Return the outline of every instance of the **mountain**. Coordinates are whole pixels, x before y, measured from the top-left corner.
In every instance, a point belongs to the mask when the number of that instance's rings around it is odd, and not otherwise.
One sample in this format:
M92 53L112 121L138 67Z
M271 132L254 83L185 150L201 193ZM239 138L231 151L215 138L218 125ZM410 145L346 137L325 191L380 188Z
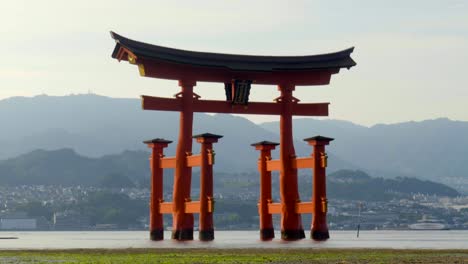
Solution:
M0 185L30 185L91 186L115 188L132 187L137 183L143 186L148 186L149 180L149 171L148 152L140 151L127 151L114 155L108 155L98 158L90 158L79 155L71 149L61 149L52 151L37 150L8 160L0 161ZM329 197L346 200L390 200L396 198L406 198L415 193L453 197L459 195L457 191L443 184L411 178L398 178L394 179L374 178L359 170L340 170L327 175L327 182ZM215 171L215 184L217 192L225 194L252 193L259 191L259 178L257 173L250 173L243 176L235 173L224 173ZM300 191L304 197L311 197L311 177L302 175L300 179L304 184L300 184ZM165 192L171 192L172 186L172 172L167 172L164 178ZM193 188L198 188L197 177L198 173L194 172ZM277 177L273 181L273 190L279 189Z
M61 149L53 151L37 150L18 156L18 157L0 161L0 185L53 185L74 186L78 185L89 186L100 186L108 175L121 175L130 178L134 181L144 177L148 177L149 173L148 153L141 151L126 151L118 155L107 155L100 158L90 158L79 155L71 149Z
M381 124L370 127L360 126L346 121L332 120L319 120L308 118L294 119L294 135L297 140L316 134L337 138L329 147L330 151L358 167L363 168L375 175L389 177L404 176L428 179L458 187L463 186L468 192L468 122L454 121L444 118L415 122L409 122L385 125ZM262 127L277 134L278 122L261 123Z
M56 96L16 97L0 100L0 122L3 126L0 130L0 159L11 158L37 149L52 150L67 148L75 150L78 154L90 157L98 157L128 150L148 150L142 141L153 138L164 138L176 141L178 136L179 114L174 112L152 111L142 111L140 99L119 99L89 94L84 95ZM263 128L242 117L229 115L217 115L195 114L193 134L208 132L225 136L214 146L217 156L217 169L224 171L256 171L256 164L259 153L249 144L264 140L279 141L279 136ZM330 169L335 170L343 168L356 168L353 165L330 153ZM299 141L295 143L298 155L310 155L311 149L305 142ZM166 155L174 155L176 142L173 142L166 151ZM194 141L194 153L198 153L199 145Z
M72 186L81 185L85 186L114 187L119 185L124 185L130 187L136 184L143 186L149 185L150 166L149 159L150 153L147 151L124 151L119 154L106 155L96 158L85 157L68 148L55 150L37 150L8 159L0 161L0 185L55 185ZM258 173L252 170L247 173L238 173L243 170L227 170L218 164L220 159L217 156L215 167L215 177L222 179L250 182L258 181ZM164 186L170 189L173 181L173 170L165 170ZM194 168L193 173L196 177L199 173L199 170ZM194 180L193 186L198 186L197 180Z
M422 194L444 196L455 197L460 195L456 190L443 184L418 179L414 178L400 177L393 179L376 178L370 176L364 172L360 171L345 170L342 170L329 174L327 178L328 193L330 198L346 200L369 200L374 201L385 200L389 200L397 198L407 198L414 194Z
M0 100L0 159L7 159L39 149L52 150L67 148L75 150L77 154L94 158L121 152L126 150L137 151L144 151L148 148L141 142L147 139L159 137L177 141L179 117L178 113L157 111L142 111L140 99L118 99L90 94L86 95L19 97ZM329 172L345 169L360 169L380 177L414 177L446 183L468 193L468 122L453 121L448 119L440 119L385 125L381 124L370 127L361 126L345 121L304 118L294 120L295 146L298 156L310 155L311 148L301 139L319 134L336 138L328 148L330 159ZM240 116L196 114L193 134L208 132L225 135L214 147L217 154L216 170L228 172L255 172L258 153L250 144L262 140L278 141L279 123L275 122L258 125ZM167 148L166 155L173 155L176 141ZM194 142L194 153L198 152L198 144ZM273 152L274 158L278 156L277 150Z

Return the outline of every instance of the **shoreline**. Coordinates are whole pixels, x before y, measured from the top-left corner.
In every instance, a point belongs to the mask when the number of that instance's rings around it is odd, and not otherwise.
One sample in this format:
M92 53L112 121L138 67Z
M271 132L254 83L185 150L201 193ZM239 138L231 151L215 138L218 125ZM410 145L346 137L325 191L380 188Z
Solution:
M331 237L328 241L318 242L308 238L295 241L284 241L280 239L280 234L276 233L276 238L271 241L260 241L258 232L240 231L218 231L215 235L215 240L208 242L202 242L197 239L199 233L194 233L194 240L188 241L172 241L170 232L164 232L164 241L150 241L148 231L130 231L116 232L110 231L90 232L82 231L80 232L12 232L0 234L4 237L19 237L16 239L0 240L0 250L65 250L78 249L82 250L105 249L125 250L129 248L148 249L152 248L179 249L202 249L206 248L213 249L280 249L284 248L293 249L369 249L367 248L398 250L417 250L421 249L444 250L456 249L468 250L468 231L362 231L358 239L355 231L335 231L330 233Z
M211 253L222 254L226 253L230 254L234 253L239 254L252 253L271 254L275 254L279 253L284 254L307 253L314 253L318 254L327 253L361 253L376 252L383 253L426 254L436 252L442 254L449 254L453 253L466 255L468 261L468 249L402 249L380 248L286 248L234 248L230 249L224 248L144 248L97 248L87 249L83 248L67 249L4 249L0 248L0 257L4 254L18 253L25 254L43 253L46 254L80 254L84 253L89 254L148 254L152 254L179 253L183 254L202 253Z

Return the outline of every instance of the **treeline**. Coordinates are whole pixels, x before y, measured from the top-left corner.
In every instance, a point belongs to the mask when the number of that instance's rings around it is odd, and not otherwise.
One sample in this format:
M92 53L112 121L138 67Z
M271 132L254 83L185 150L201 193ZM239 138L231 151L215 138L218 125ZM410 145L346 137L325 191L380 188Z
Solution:
M149 176L149 164L148 159L149 153L142 151L126 151L120 154L114 155L109 155L98 158L90 158L79 155L72 149L60 149L51 151L37 150L31 152L11 159L0 161L0 184L9 186L28 185L84 186L93 186L98 187L107 183L115 184L104 178L110 175L119 177L118 181L127 181L123 178L129 178L133 184L137 184Z
M102 190L89 193L89 195L70 204L55 205L45 204L38 202L31 202L19 205L15 208L9 210L26 212L29 217L34 218L44 217L48 222L53 223L53 216L55 212L68 212L72 214L88 217L90 221L90 227L105 224L111 224L121 229L126 229L131 227L142 228L143 226L141 220L147 221L149 213L149 204L147 200L137 199L131 199L127 194ZM242 227L247 229L252 223L258 223L258 215L257 206L255 201L236 201L229 199L217 199L215 203L215 223L218 228L229 228L234 226L237 228ZM165 216L166 225L170 224L172 218Z
M132 199L126 194L107 191L96 191L81 199L69 204L60 204L54 205L37 202L30 202L16 207L9 210L26 212L29 217L36 218L43 217L52 224L53 218L55 212L67 212L74 215L89 217L90 222L90 226L102 224L113 224L119 228L124 229L139 225L138 220L148 216L148 201L139 199Z

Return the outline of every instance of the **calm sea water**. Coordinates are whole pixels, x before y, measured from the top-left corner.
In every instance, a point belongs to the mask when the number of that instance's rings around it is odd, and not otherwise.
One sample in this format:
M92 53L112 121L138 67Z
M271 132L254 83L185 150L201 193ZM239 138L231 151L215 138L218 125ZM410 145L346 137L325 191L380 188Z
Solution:
M361 231L359 239L354 231L330 231L331 239L325 242L316 242L310 239L305 239L294 242L285 242L280 240L278 232L274 241L262 242L258 240L258 231L215 231L215 241L209 242L201 242L197 240L185 242L179 242L168 239L161 241L149 241L148 232L142 231L94 231L84 232L78 231L76 232L0 232L0 237L15 237L19 239L0 239L0 249L64 249L97 248L119 249L126 248L218 248L222 249L235 248L362 248L422 249L468 249L468 231ZM170 232L165 232L165 238L170 238ZM194 237L198 237L197 232Z

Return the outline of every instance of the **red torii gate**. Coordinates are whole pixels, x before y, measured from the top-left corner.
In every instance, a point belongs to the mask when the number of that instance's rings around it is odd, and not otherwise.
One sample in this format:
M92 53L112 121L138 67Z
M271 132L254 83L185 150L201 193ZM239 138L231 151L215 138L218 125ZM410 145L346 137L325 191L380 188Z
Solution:
M306 139L314 148L312 158L297 158L293 144L292 123L292 115L309 116L328 116L328 103L301 103L292 95L296 85L328 85L332 74L338 73L341 68L351 68L357 64L350 58L353 48L334 53L309 56L252 56L197 52L174 49L144 43L132 40L111 32L111 36L116 42L112 57L120 61L124 60L137 65L141 76L177 80L181 89L174 99L148 96L142 96L142 106L144 110L176 111L180 112L180 127L176 155L172 158L165 158L162 151L170 142L163 139L145 141L153 150L151 158L152 176L150 223L151 240L163 240L162 213L173 213L173 225L172 238L179 240L193 240L194 213L200 213L200 240L212 240L214 237L212 215L213 210L212 169L214 158L212 146L221 136L210 134L194 135L202 146L200 155L192 156L192 129L194 112L276 115L280 115L280 159L276 161L271 160L271 151L278 143L264 141L252 145L262 152L259 163L261 178L260 200L259 207L261 240L271 240L274 236L272 221L272 214L281 213L281 234L283 240L297 240L305 237L301 219L301 213L313 213L311 237L316 240L329 239L326 219L327 203L326 196L325 175L326 159L325 146L333 139L319 136ZM203 100L192 91L197 81L223 83L226 93L226 101ZM299 200L297 173L298 168L314 168L313 201L304 203ZM277 85L281 95L273 103L248 101L251 83L256 84ZM167 203L162 200L162 168L175 168L173 203ZM200 202L190 201L191 170L193 166L201 166L201 181ZM271 203L271 173L274 169L280 171L280 203Z

